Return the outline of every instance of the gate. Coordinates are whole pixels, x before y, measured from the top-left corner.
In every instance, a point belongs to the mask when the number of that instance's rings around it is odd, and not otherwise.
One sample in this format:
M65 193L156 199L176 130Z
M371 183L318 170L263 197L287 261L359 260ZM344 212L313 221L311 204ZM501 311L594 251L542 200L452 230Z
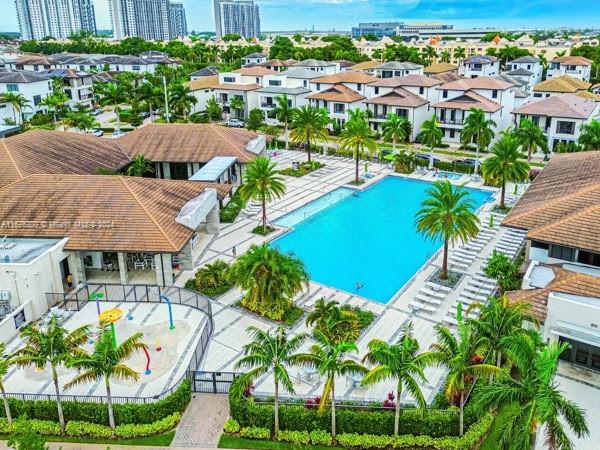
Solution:
M228 394L231 384L240 373L228 372L216 372L192 371L190 377L192 384L192 391L200 393L224 394Z

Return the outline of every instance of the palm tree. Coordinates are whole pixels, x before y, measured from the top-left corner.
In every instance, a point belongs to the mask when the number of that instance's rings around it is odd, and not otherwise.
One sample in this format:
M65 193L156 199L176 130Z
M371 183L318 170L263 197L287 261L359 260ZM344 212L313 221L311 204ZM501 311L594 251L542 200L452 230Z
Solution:
M230 108L234 110L236 113L236 115L239 119L243 116L242 112L245 107L245 103L243 97L235 95L230 101Z
M454 187L447 179L434 182L432 187L427 190L427 197L421 204L422 208L416 213L416 227L419 232L432 239L442 238L444 245L443 264L440 279L448 279L448 252L449 244L458 240L465 241L476 236L479 231L479 220L474 212L474 206L467 191L459 186Z
M123 84L117 83L107 83L102 89L102 94L101 105L103 106L112 105L116 116L116 130L120 131L121 122L120 121L120 109L119 105L127 100L128 97L127 92Z
M364 155L365 148L371 155L377 152L378 146L373 137L373 134L364 115L364 111L358 110L350 111L350 118L345 127L340 142L340 149L343 151L352 151L355 159L355 183L359 185L359 168L360 160Z
M465 48L459 46L454 49L453 54L454 59L460 60L466 57L466 52Z
M485 177L489 177L493 179L500 179L501 187L501 197L500 208L505 208L505 191L507 182L517 182L526 180L529 175L530 166L527 162L520 160L521 155L518 150L519 146L519 141L513 135L505 135L493 146L491 156L484 161L482 168Z
M539 346L540 336L536 333L522 333L514 336L508 336L509 348L506 354L519 373L514 377L508 376L496 378L491 382L482 386L474 402L477 410L486 411L503 408L509 414L499 434L498 448L531 449L535 448L539 429L545 425L545 443L548 449L569 450L574 447L565 431L565 423L579 439L589 434L584 411L578 405L564 397L554 379L558 365L558 359L568 346L565 342Z
M136 154L131 161L130 165L127 169L127 174L131 176L143 177L145 174L154 172L154 169L151 161L150 161L142 154Z
M245 368L250 370L242 376L242 380L239 385L243 390L255 380L271 372L273 373L274 381L274 437L277 438L279 431L279 388L280 384L288 393L295 394L294 387L287 370L291 366L295 364L297 355L295 353L307 338L307 334L300 334L290 338L286 335L285 329L280 325L273 334L269 331L264 331L251 325L246 331L252 335L252 342L243 346L245 355L235 365L236 369Z
M14 359L13 355L6 353L6 346L4 342L0 342L0 392L2 395L4 406L6 418L9 425L12 424L12 417L9 403L6 394L4 384L4 379L10 369L14 363Z
M442 139L443 133L441 129L439 128L439 124L436 116L433 114L432 118L423 122L420 135L422 144L430 148L429 169L433 169L434 161L433 156L434 148L440 145Z
M295 109L291 107L290 103L288 99L287 94L283 94L275 98L277 105L274 109L273 113L279 122L284 123L285 145L285 149L288 150L289 146L289 137L288 133L289 125L293 117Z
M110 379L139 381L139 374L126 364L127 360L134 354L148 348L142 341L143 333L139 332L132 335L116 346L114 336L110 326L101 323L100 335L94 343L94 350L90 354L81 348L76 350L68 362L69 367L77 369L78 373L71 381L65 384L64 388L68 389L81 384L103 381L106 389L109 423L114 435L115 431L115 423L111 392Z
M67 118L70 123L84 133L87 133L91 129L98 125L98 123L94 117L86 111L71 111L67 114Z
M22 94L17 93L13 92L7 92L3 94L3 98L4 102L11 104L13 108L13 116L16 124L19 125L23 121L22 112L24 108L29 107L30 101Z
M306 143L306 148L308 156L308 162L311 162L311 144L317 140L326 140L328 135L327 128L329 121L328 113L326 109L305 105L295 110L292 117L290 137L294 143Z
M387 141L392 141L393 150L395 153L397 142L403 142L406 138L406 127L403 123L408 119L402 118L394 113L390 113L385 121L382 126L383 136Z
M547 139L542 130L530 120L526 118L522 118L519 124L519 127L515 129L513 133L517 139L520 146L527 151L527 161L530 162L532 155L532 151L538 148L543 150L547 148Z
M323 298L316 300L314 307L308 315L305 320L307 327L314 326L328 337L332 342L336 343L352 341L357 338L360 333L360 324L356 315L352 310L344 309L340 308L338 302L334 300L327 301Z
M74 352L87 342L90 327L86 325L69 332L58 323L57 317L52 317L46 326L41 328L36 324L30 324L21 332L21 336L25 341L25 347L15 354L14 362L19 368L32 365L41 370L50 364L52 379L55 389L59 421L62 434L65 430L65 423L58 380L57 367L66 364Z
M169 95L170 103L174 110L178 111L182 115L184 119L187 119L187 116L192 106L197 103L197 99L191 92L189 88L184 86L180 84L175 84L170 86L170 90Z
M266 244L259 246L255 245L251 246L248 252L238 258L230 269L231 280L239 287L247 292L242 300L242 306L278 321L283 319L284 314L290 309L293 299L303 288L308 286L309 277L301 260L291 254L284 254Z
M486 148L491 142L494 136L493 128L497 124L491 119L487 119L484 111L478 108L471 108L468 115L464 121L464 125L461 134L461 142L465 145L471 142L475 141L477 149L475 161L474 174L476 177L479 173L479 154L481 150Z
M578 140L579 144L583 146L585 150L600 150L600 120L592 120L591 122L582 124L580 130L580 136Z
M346 358L347 354L351 353L355 353L359 350L354 342L347 342L335 343L325 334L318 329L312 334L317 343L312 346L309 353L301 354L295 358L301 364L315 367L326 379L323 391L321 396L319 408L322 412L330 400L331 407L331 433L334 440L336 436L335 381L335 377L365 373L366 369L359 363L351 359Z
M449 51L447 50L443 50L440 56L440 61L444 63L449 63L451 58L451 55Z
M429 45L427 45L423 50L422 52L427 64L428 65L432 64L437 56L437 54L436 49Z
M163 96L163 92L161 88L155 85L150 81L146 81L139 86L136 90L136 92L139 97L146 105L148 109L148 113L150 114L151 120L154 120L154 111L158 106L164 102Z
M419 353L419 343L413 336L412 322L403 328L402 334L396 344L390 344L384 341L376 339L371 340L368 345L369 352L364 356L363 361L375 365L365 376L362 383L367 386L389 379L396 380L396 397L394 431L394 435L399 435L400 409L402 392L405 388L415 400L422 411L428 406L418 383L426 383L424 370L430 362L430 352Z
M267 203L280 198L285 194L286 188L283 179L275 168L276 164L266 157L259 156L246 167L243 185L239 188L241 198L245 201L252 199L260 201L262 208L262 217L263 233L267 235Z
M451 401L459 396L459 435L462 436L464 432L464 414L465 396L470 381L473 382L475 377L495 375L501 371L498 367L480 362L480 358L477 352L482 344L474 334L470 325L466 323L459 322L458 331L458 338L446 327L440 324L435 326L438 342L431 345L430 357L432 362L444 367L449 370L446 380L445 389L446 398Z
M207 101L206 108L206 113L210 121L222 119L223 111L221 107L214 96Z
M394 156L394 167L396 172L409 174L413 172L416 162L416 155L414 151L409 149L400 149Z

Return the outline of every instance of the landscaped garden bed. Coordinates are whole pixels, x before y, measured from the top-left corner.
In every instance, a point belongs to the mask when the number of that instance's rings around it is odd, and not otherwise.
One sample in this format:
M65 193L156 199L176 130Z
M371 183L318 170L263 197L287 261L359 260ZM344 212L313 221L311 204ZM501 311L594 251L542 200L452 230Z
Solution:
M233 283L228 275L230 265L226 262L222 260L216 260L215 262L207 264L199 269L196 273L194 277L189 279L185 284L185 288L199 292L202 294L212 298L218 297L228 291L233 287Z
M245 205L245 203L241 197L240 189L238 189L230 200L220 211L220 223L233 223Z
M440 277L442 270L438 268L430 277L428 281L437 284L448 287L453 288L459 283L462 277L461 273L450 271L448 271L447 278L442 278Z
M280 171L281 174L294 177L301 177L324 167L326 165L317 161L313 161L309 162L307 161L299 164L298 169L294 169L293 167L287 168Z
M271 233L275 232L277 230L275 227L268 225L265 228L262 224L252 229L252 233L257 235L266 236Z

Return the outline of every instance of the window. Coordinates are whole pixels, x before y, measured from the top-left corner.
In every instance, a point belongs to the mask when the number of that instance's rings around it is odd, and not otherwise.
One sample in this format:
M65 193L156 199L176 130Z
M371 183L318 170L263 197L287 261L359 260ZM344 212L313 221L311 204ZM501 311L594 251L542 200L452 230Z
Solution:
M42 99L40 95L35 95L33 98L33 100L34 106L38 106L41 103Z
M281 86L281 80L269 80L269 86Z
M448 98L448 92L447 90L443 90L442 93L442 97L444 98Z
M361 83L357 83L357 89L358 91L362 90L362 85Z
M534 125L539 126L540 118L540 116L531 116L531 120Z
M574 261L575 255L575 249L568 247L561 246L557 245L550 245L549 254L550 257L562 260L569 261Z
M260 84L260 79L261 78L257 77L254 79L256 80L256 84Z
M33 65L33 69L34 71L38 71L39 70L39 66L37 65Z
M577 262L588 265L599 266L600 266L600 254L582 250L579 250L577 258Z
M542 94L540 93L535 93L532 95L536 98L541 98L542 96Z
M422 95L424 94L425 90L425 88L423 87L419 87L419 94Z
M549 249L549 244L537 241L532 240L531 243L531 247L533 248L537 248L547 250Z
M498 97L498 91L496 90L492 90L492 98L495 99Z
M303 80L303 87L307 88L308 86L308 82L307 80Z
M227 83L235 83L235 77L226 77L228 76L224 77L224 82Z
M457 130L453 129L449 129L449 136L450 138L454 138L455 136L455 131Z
M320 91L320 85L321 87L320 83L317 83L316 86L317 91Z
M174 180L188 180L188 163L169 163L170 174L170 178Z
M561 134L566 134L573 135L575 131L575 124L574 122L566 121L557 121L556 133Z
M133 71L138 71L140 70L140 66L138 65L133 65L132 68Z
M7 84L6 87L8 92L17 92L19 91L19 87L18 84Z
M334 113L337 114L344 114L345 112L345 105L340 103L334 103Z
M400 117L407 118L408 118L408 110L406 109L397 108L395 111L396 115Z

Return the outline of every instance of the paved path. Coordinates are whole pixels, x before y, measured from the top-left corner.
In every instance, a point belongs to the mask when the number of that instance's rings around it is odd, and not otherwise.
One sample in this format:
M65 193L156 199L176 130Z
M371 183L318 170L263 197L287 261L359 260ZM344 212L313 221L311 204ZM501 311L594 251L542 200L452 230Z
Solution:
M200 394L195 394L184 414L178 427L173 441L171 445L174 447L200 448L216 448L225 423L229 415L229 410L228 397L224 395Z

